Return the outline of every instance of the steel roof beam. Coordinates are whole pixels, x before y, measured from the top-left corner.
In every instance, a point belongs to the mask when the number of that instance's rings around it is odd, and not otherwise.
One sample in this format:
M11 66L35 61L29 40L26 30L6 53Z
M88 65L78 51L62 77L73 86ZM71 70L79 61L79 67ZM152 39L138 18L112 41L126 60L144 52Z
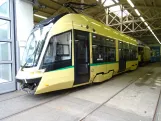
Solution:
M153 4L156 8L156 4L155 0L153 0Z
M131 23L142 22L141 20L131 20L127 21L123 21L123 24ZM154 20L161 19L161 17L157 17L159 18L153 18L145 19L145 21L150 21ZM119 22L116 24L111 24L112 22L111 23L110 21L109 26L114 26L122 24L121 21L119 24ZM114 19L114 18L113 17L113 19Z
M126 10L135 9L152 9L161 10L161 6L155 6L157 7L153 6L146 6L140 5L136 5L134 6L136 7L132 8L127 4L122 4L116 3L118 4L114 4L109 6L104 7L104 9L105 9L119 5L124 5L122 6L126 7Z
M58 9L48 6L48 5L41 2L39 2L40 5L45 6L45 7L53 10L56 11ZM39 7L40 7L40 6L39 5Z
M152 37L154 36L150 34L146 34L146 35L137 36L133 36L138 38L145 37ZM157 36L161 36L161 34L156 34Z
M153 9L157 9L161 10L161 6L155 6L157 7L153 6L148 6L136 5L135 8L148 8ZM131 7L131 9L132 9L132 8Z
M55 3L60 6L62 6L64 5L54 0L49 0L54 3Z
M34 13L39 12L46 14L49 16L53 15L52 14L42 10L35 8L34 9Z
M106 6L103 8L106 9L112 7L119 5L123 5L119 3L117 3L112 5Z
M149 29L144 29L140 30L138 30L132 31L134 30L131 31L127 31L121 33L133 33L145 31L149 31ZM161 28L153 28L155 29L151 29L154 30L161 30Z

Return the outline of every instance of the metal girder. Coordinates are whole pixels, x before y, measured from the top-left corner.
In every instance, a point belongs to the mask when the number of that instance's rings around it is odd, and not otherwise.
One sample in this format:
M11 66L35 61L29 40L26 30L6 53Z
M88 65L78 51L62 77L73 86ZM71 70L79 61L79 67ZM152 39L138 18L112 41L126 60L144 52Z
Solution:
M137 38L146 37L150 37L154 35L152 35L148 33L149 34L144 34L140 36L139 35L137 36L133 36ZM155 32L156 36L161 36L161 34L156 34Z
M45 6L47 8L48 8L55 11L58 10L56 8L48 6L48 5L41 2L39 2L40 6L38 7Z
M135 7L133 8L128 5L130 4L124 3L117 3L112 5L106 6L103 8L105 9L119 5L121 5L125 6L127 10L132 9L152 9L161 10L161 6L157 6L147 5L135 5Z
M103 6L105 2L104 0L103 4L99 5L103 7L103 9L101 8L99 12L93 16L97 18L97 17L101 17L99 16L104 14L105 13L101 14L103 10L105 11L107 9L111 7L118 6L116 5L121 5L121 3L117 3L112 5L106 6L105 7Z
M149 31L149 29L142 29L138 30L134 30L122 32L123 33L134 33L138 32ZM161 30L161 28L154 28L156 29L152 29L155 30Z
M161 6L146 6L138 5L134 8L142 9L140 8L146 9L144 8L149 9L157 9L161 10Z
M58 15L60 13L67 12L71 13L71 11L67 8L63 6L61 7L56 11L55 10L54 15Z
M138 20L138 19L133 19L133 20L124 21L121 23L121 22L119 22L117 24L112 24L110 20L110 23L108 25L110 26L116 26L121 24L127 24L127 23L136 23L136 22L143 22L141 20ZM155 20L161 20L161 17L158 17L158 18L149 18L149 19L145 19L145 21L149 22L148 21L155 21ZM110 15L111 16L111 15ZM111 23L111 24L110 24Z
M147 35L149 35L153 36L147 27L142 21L139 16L136 16L136 13L134 11L135 8L130 9L128 9L129 15L128 15L124 17L123 18L123 14L124 10L127 10L127 7L122 7L125 5L121 5L121 17L119 17L115 14L112 12L108 11L105 16L106 16L106 23L109 27L110 26L123 33L129 34L131 36L135 37L139 37ZM160 21L161 21L161 13L157 11L155 8L154 12L156 10L155 14L156 13L157 14L153 15L151 13L151 9L155 6L136 6L136 8L141 8L140 9L140 12L142 16L143 16L145 20L154 32L156 30L161 30L161 24L157 24L161 22L157 22ZM145 8L145 7L147 8L143 10L145 11L141 11L142 8ZM160 9L159 7L158 9Z
M130 33L127 34L129 35L143 41L147 44L151 43L151 44L155 43L159 43L156 41L151 41L156 39L155 38L151 33L150 31L144 31L144 32ZM160 35L161 32L159 31L160 32L154 31L155 35L159 38L161 38L161 33Z
M151 9L145 9L147 10L143 10L141 11L140 9L140 12L142 16L146 19L151 18L161 17L161 12L156 10L153 11L155 11L155 15L150 15L151 11Z
M62 4L54 0L49 0L56 4L60 6L62 6Z
M34 8L33 12L36 13L36 12L40 12L44 14L47 14L49 17L53 14L46 12L46 11L35 8Z
M135 7L133 9L130 5L129 7L129 4L125 4L127 3L123 4L122 5L126 7L127 10L134 9L150 9L161 10L161 6L157 6L145 5L147 6L143 5L135 5ZM109 6L105 7L106 8ZM119 5L118 3L117 5ZM120 3L120 5L121 5L121 4ZM113 4L113 6L114 6L114 5Z
M112 5L106 6L103 8L106 9L112 7L119 5L123 5L119 3L117 3Z

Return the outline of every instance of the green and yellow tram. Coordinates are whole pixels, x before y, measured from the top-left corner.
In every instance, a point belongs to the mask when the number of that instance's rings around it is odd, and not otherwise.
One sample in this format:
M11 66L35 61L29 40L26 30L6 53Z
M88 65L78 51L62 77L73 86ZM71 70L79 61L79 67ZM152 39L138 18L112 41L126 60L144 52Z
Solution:
M17 81L21 83L22 88L26 88L34 91L35 94L39 94L52 91L75 87L92 83L96 83L104 81L119 73L124 72L130 70L135 70L138 65L138 48L136 40L109 27L87 16L79 14L63 14L56 17L50 18L43 21L36 25L32 31L28 39L27 44L22 61L21 67L16 77Z
M151 56L151 51L150 47L149 47L146 45L138 45L138 62L140 66L145 65L145 64L150 62Z

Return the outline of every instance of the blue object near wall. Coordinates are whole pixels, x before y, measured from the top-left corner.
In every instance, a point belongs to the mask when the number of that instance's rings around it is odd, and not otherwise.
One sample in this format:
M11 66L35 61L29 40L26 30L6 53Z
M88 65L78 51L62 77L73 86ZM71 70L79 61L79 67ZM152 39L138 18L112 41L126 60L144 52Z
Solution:
M153 46L155 47L150 47L152 52L151 55L151 62L159 62L160 60L160 46Z

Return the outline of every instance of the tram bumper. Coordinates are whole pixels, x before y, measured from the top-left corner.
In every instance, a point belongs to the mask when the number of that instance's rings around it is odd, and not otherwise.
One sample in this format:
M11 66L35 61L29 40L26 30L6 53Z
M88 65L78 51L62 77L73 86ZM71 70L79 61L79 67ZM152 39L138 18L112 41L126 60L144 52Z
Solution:
M39 81L40 83L42 77L44 73L44 70L27 71L22 71L20 70L17 75L16 78L16 80L19 84L20 82L20 88L25 91L27 90L28 94L31 90L33 94L34 91L35 92L36 89L39 84Z
M42 78L36 78L34 79L16 79L16 81L20 84L20 88L24 91L28 92L26 93L30 93L34 94L36 90L37 85L38 86L41 79Z

